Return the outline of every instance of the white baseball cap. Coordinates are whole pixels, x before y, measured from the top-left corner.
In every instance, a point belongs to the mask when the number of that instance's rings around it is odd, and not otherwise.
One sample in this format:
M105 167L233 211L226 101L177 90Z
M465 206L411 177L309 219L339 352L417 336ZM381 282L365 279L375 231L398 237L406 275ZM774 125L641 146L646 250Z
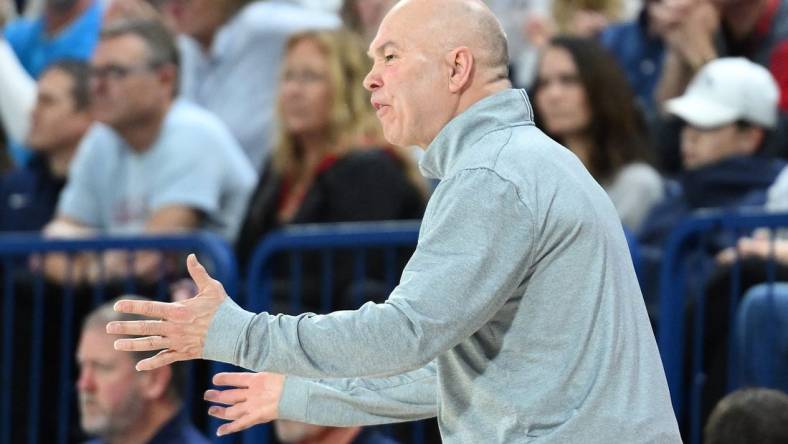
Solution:
M711 128L745 120L754 125L772 129L777 123L778 111L779 90L775 80L767 69L742 57L716 59L708 63L695 75L682 96L666 101L666 110L694 126L702 128Z

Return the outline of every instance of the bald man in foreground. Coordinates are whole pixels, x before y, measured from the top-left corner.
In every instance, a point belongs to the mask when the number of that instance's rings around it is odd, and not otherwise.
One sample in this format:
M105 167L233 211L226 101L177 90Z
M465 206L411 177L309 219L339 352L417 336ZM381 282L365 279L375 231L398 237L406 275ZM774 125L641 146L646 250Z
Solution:
M399 146L416 144L427 150L419 167L427 177L441 179L425 213L417 247L397 287L384 304L367 303L356 311L290 316L248 313L237 306L191 255L187 264L200 292L195 298L177 304L118 302L115 310L145 314L163 321L108 324L108 332L149 336L115 341L121 350L164 350L137 365L143 371L179 360L200 358L224 361L267 374L218 374L213 382L230 389L206 391L206 399L228 407L211 406L210 414L230 421L217 430L222 435L277 418L324 425L349 426L414 420L437 416L444 443L532 442L547 443L667 443L680 442L661 363L619 219L606 194L574 155L536 129L526 93L512 89L507 78L506 40L498 22L482 2L469 0L405 0L396 5L384 20L369 50L375 64L365 81L388 141Z

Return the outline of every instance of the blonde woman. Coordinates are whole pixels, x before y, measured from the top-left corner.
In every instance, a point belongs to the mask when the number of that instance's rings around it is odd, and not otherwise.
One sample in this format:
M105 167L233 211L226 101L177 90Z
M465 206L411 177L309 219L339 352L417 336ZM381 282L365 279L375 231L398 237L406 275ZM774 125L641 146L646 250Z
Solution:
M277 143L271 157L264 166L261 180L251 200L238 243L237 250L241 264L246 263L252 250L267 233L276 228L290 224L372 220L411 219L421 217L425 202L423 182L415 177L415 166L406 156L382 142L381 132L362 81L368 70L368 59L357 36L348 30L301 33L291 38L286 47L278 100L279 133Z

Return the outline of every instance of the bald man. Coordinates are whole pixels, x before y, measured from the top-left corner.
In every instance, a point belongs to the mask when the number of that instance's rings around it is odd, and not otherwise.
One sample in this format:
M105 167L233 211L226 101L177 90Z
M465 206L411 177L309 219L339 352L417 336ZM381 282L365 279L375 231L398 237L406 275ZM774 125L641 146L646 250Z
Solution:
M191 255L187 265L201 293L181 304L118 303L115 309L157 317L163 322L108 324L108 332L153 336L118 340L115 347L125 350L164 349L160 354L137 365L144 371L181 359L206 358L273 373L218 374L213 382L230 389L206 391L206 399L226 406L211 406L209 414L231 421L218 428L221 435L277 418L334 426L365 425L437 417L444 443L528 442L539 443L680 442L661 363L619 219L606 194L571 152L550 139L534 126L531 107L524 91L511 89L507 76L506 40L498 22L482 2L467 0L404 0L387 14L369 50L375 64L365 81L388 141L398 145L418 145L426 150L420 168L427 177L441 179L425 212L417 247L397 287L384 304L367 303L359 309L323 315L280 316L248 313L237 306Z

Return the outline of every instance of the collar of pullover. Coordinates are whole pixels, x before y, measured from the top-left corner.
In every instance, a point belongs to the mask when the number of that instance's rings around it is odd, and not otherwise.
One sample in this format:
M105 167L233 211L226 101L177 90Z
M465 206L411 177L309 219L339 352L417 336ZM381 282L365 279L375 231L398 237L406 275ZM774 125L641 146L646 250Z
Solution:
M527 124L533 122L533 113L525 91L520 89L508 89L487 97L477 102L447 123L428 147L419 165L422 174L426 177L434 179L442 179L465 150L471 149L474 144L488 133L502 128Z

